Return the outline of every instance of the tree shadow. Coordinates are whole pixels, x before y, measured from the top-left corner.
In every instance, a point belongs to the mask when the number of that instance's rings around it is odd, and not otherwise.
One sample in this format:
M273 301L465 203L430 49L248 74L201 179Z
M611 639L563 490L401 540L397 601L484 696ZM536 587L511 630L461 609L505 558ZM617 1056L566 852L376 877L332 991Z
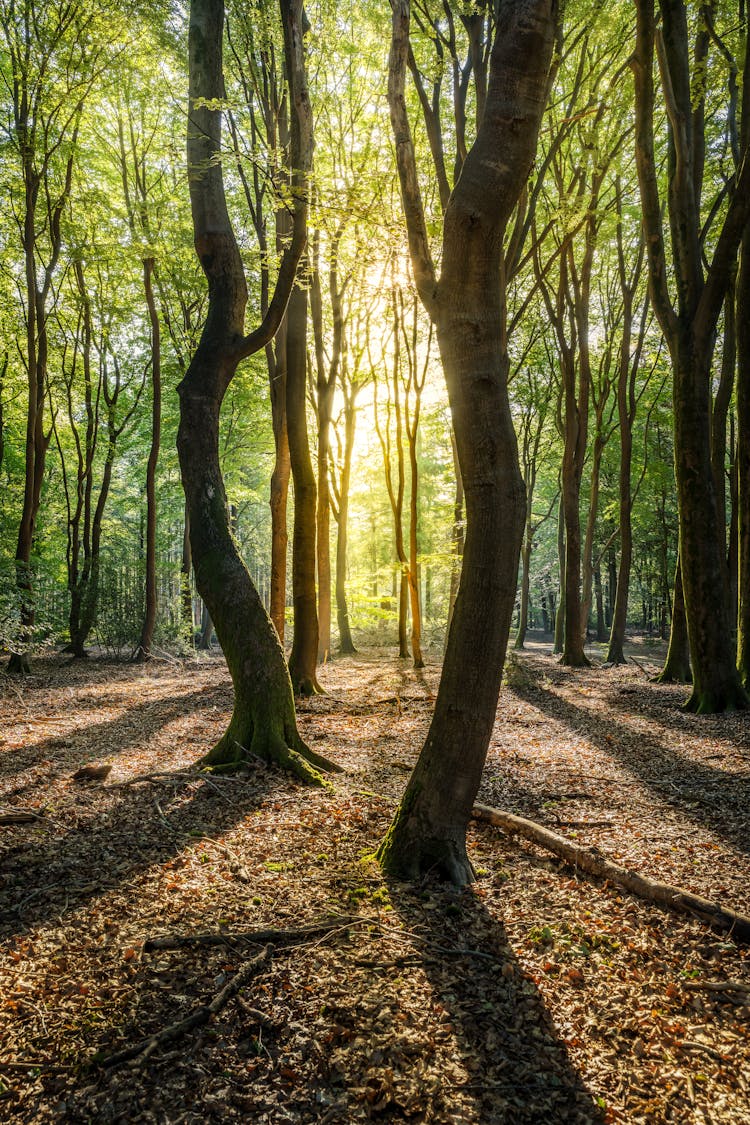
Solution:
M401 919L433 991L433 1002L428 1015L437 1022L436 1038L451 1037L454 1045L453 1058L464 1066L470 1078L441 1091L457 1122L486 1122L495 1125L591 1125L605 1121L604 1113L582 1081L556 1029L543 998L533 981L526 976L511 949L502 921L493 915L473 891L435 890L419 895L399 883L388 883L395 914Z
M7 850L0 863L0 940L52 921L59 923L84 906L132 881L151 867L165 863L205 837L214 838L231 830L262 802L283 776L276 770L259 762L251 764L249 772L234 782L181 778L179 772L155 785L119 789L117 803L94 818L77 817L74 809L68 810L63 834L42 826L27 830L21 843Z
M525 664L523 677L507 688L512 694L580 734L607 757L616 762L664 801L677 808L690 820L721 836L740 851L750 854L746 820L737 817L737 809L747 809L750 802L750 774L738 774L684 757L653 736L640 730L635 732L616 720L609 712L605 718L588 708L575 705L542 685L544 672ZM688 724L689 733L696 735L695 724ZM585 783L586 773L582 771L580 776ZM633 711L632 702L624 706Z
M187 693L178 693L170 697L129 704L124 713L115 718L92 724L84 722L63 734L45 738L22 749L0 753L0 778L22 773L44 760L57 764L65 761L74 755L78 766L93 758L110 757L126 751L144 738L144 725L156 730L179 717L212 709L220 705L229 709L230 694L224 685ZM3 797L18 795L26 789L24 785ZM78 742L82 735L84 741L79 747Z

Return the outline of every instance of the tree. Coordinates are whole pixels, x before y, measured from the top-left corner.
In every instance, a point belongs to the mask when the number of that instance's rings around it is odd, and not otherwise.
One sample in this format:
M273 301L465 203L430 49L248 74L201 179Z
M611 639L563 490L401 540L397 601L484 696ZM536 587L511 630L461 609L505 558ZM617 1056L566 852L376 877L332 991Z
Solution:
M481 123L444 213L442 269L439 278L431 257L404 94L409 45L410 8L408 0L394 2L389 73L389 99L399 175L415 284L435 327L447 384L466 499L467 529L461 581L449 633L442 678L428 737L378 856L385 870L409 878L432 870L460 885L474 878L465 845L466 826L479 783L494 719L514 602L525 502L507 393L507 343L504 337L503 233L531 168L548 87L548 75L555 33L556 9L553 0L509 0L500 6L491 54L491 68Z
M178 447L183 483L189 507L192 556L197 588L210 613L233 680L235 701L229 728L204 761L215 767L231 767L251 754L277 762L306 780L320 782L320 770L332 765L306 747L297 730L291 683L281 644L232 537L219 458L219 417L221 404L240 361L267 345L283 318L307 237L307 178L311 162L312 120L303 59L303 16L301 0L280 0L291 111L292 152L293 234L280 265L275 290L262 324L247 336L243 328L247 291L244 271L227 206L220 158L223 84L222 47L224 12L223 0L192 0L190 11L188 159L190 193L196 250L208 283L209 309L200 340L181 385Z
M17 648L11 655L9 671L23 672L29 669L24 649L33 629L35 613L31 567L31 557L44 479L46 455L52 435L44 421L49 352L48 316L56 296L54 287L63 241L62 218L71 190L82 109L101 66L102 46L97 40L96 13L75 1L62 7L46 2L37 6L26 0L19 4L5 0L0 6L4 61L3 83L11 96L11 147L18 178L13 190L14 216L23 263L22 299L25 328L23 359L27 377L27 400L24 493L16 546L16 581L20 599L20 630Z
M706 83L698 79L706 63L710 42L709 24L705 19L698 29L691 67L687 11L683 0L660 0L662 26L657 33L653 0L638 0L636 47L632 61L635 80L636 152L652 305L667 342L672 363L675 440L675 468L679 513L680 562L693 673L693 691L686 708L699 713L745 708L749 700L738 678L730 623L716 493L711 461L710 415L711 411L710 376L716 326L734 268L737 250L750 213L750 159L742 159L706 272L702 263L708 256L701 207L705 163ZM654 57L656 50L668 120L668 179L667 206L670 228L670 258L676 286L676 304L671 297L654 142ZM750 81L750 56L745 56L744 89Z

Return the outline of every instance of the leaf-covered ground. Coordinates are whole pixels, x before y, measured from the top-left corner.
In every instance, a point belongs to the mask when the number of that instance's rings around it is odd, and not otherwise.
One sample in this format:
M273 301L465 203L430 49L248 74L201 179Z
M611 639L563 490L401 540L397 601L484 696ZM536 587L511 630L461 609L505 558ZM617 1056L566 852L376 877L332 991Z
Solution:
M224 728L232 695L221 659L133 666L46 659L26 681L0 677L0 814L32 809L37 820L0 826L0 1119L33 1122L352 1122L369 1120L456 1123L648 1122L750 1123L750 956L727 936L586 879L540 851L478 824L471 827L470 850L481 880L463 893L387 884L370 856L386 827L429 723L439 668L417 673L388 654L370 653L335 662L321 673L329 694L301 705L299 722L307 740L346 768L330 790L312 791L259 764L237 778L195 777L194 763ZM750 727L747 715L697 719L679 711L685 689L650 684L642 666L572 672L539 651L517 658L502 693L480 800L536 820L643 872L750 913ZM330 930L271 945L268 958L220 1013L142 1058L109 1068L95 1062L187 1017L219 994L260 947L238 942L144 951L145 940L165 935L302 927L327 920ZM104 783L75 782L73 772L94 760L113 765Z

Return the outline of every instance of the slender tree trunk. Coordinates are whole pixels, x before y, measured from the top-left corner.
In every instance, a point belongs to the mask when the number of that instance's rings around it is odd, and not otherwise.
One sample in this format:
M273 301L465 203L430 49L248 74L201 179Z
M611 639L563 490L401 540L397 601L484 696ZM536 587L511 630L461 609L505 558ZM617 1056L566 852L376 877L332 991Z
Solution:
M603 592L600 563L597 562L594 571L594 583L596 614L596 636L597 642L602 643L607 640L605 615L604 610Z
M190 542L189 512L186 504L184 517L182 550L181 573L181 615L184 627L190 637L191 643L194 639L195 624L194 622L191 583L191 576L192 564Z
M146 477L146 500L147 506L146 533L145 614L140 639L134 655L136 661L143 662L150 658L157 612L156 547L157 526L156 473L160 448L161 426L161 332L153 285L155 266L153 257L143 261L143 283L149 319L151 338L152 430Z
M418 575L418 485L419 479L416 444L419 415L417 410L413 428L409 432L410 492L409 545L408 580L409 596L411 618L411 647L414 669L424 668L424 662L421 643L422 633L422 619ZM413 360L416 364L416 355Z
M750 223L743 234L737 290L738 375L737 384L737 493L738 531L737 535L738 563L737 663L740 677L746 689L750 689Z
M286 357L287 321L285 316L273 345L269 344L266 349L269 377L275 457L270 485L271 541L270 616L282 643L285 636L286 585L288 541L287 512L289 486L291 471L287 426L286 397L287 364Z
M604 446L601 434L601 419L597 418L597 431L594 442L590 481L590 495L582 557L582 584L581 623L582 641L585 642L590 618L593 598L594 542L598 512L601 471L601 464Z
M669 683L690 683L692 679L690 664L690 650L682 578L681 560L678 554L674 585L674 593L672 601L672 616L668 651L664 667L657 678L658 682Z
M294 631L289 670L295 695L311 695L321 690L317 682L318 626L315 574L316 564L316 487L309 447L306 402L307 370L307 291L297 284L292 292L287 313L287 384L286 388L287 426L294 493L294 514L292 564Z
M450 627L459 585L464 545L464 494L454 432L451 427L451 442L455 479L455 486L454 509L451 542L451 568L447 627Z
M331 657L331 595L332 583L330 549L330 498L329 477L330 433L335 384L322 386L319 380L317 405L318 415L317 498L317 524L316 533L318 588L318 621L319 625L318 660L325 663Z
M558 516L557 539L558 566L560 578L559 597L554 620L554 633L553 654L562 654L564 646L566 611L566 566L567 554L565 544L565 525L564 504L561 492Z
M429 252L404 97L410 14L407 0L396 0L393 6L393 35L390 60L389 98L415 281L436 327L449 396L466 499L467 529L463 567L435 710L429 733L392 825L378 852L382 865L393 875L414 878L432 871L461 885L474 877L465 842L467 824L482 772L495 715L516 591L519 554L525 519L525 496L507 390L508 361L503 312L505 298L502 269L503 231L530 169L547 92L547 77L554 35L555 9L545 0L502 5L495 36L485 114L445 212L441 277L437 280Z
M526 538L520 554L522 571L519 618L518 626L513 646L515 650L523 650L528 626L528 608L530 589L530 566L532 547L532 537L527 511Z
M336 593L337 619L339 634L339 651L346 656L356 652L352 636L346 590L348 528L348 518L351 469L356 421L356 410L353 402L345 405L345 433L344 458L339 487L338 528L336 552Z

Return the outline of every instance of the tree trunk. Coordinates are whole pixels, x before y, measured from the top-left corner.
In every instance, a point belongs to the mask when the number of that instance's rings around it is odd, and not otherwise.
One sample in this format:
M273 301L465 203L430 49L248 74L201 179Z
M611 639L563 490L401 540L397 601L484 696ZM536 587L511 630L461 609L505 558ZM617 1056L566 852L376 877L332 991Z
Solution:
M474 878L465 843L467 824L480 781L494 721L516 591L519 553L525 518L525 497L507 391L508 360L503 312L505 295L501 266L504 228L530 169L547 92L547 76L554 34L555 9L545 0L502 5L492 51L492 64L485 115L449 202L444 219L442 272L438 282L429 253L404 96L404 75L408 50L409 9L407 0L396 0L393 6L393 34L390 63L389 98L415 280L421 296L435 322L449 396L466 499L467 527L463 567L435 710L428 736L390 829L378 852L382 865L390 874L413 879L432 871L460 885Z
M464 494L454 432L451 427L451 441L455 478L455 490L453 520L451 543L451 568L447 628L450 627L459 585L464 545Z
M664 667L657 678L657 682L670 683L690 683L692 679L690 664L690 651L682 579L681 559L678 555L674 584L674 593L672 601L672 616L668 651Z
M147 508L146 531L145 614L140 639L133 658L140 662L147 661L150 657L157 611L156 552L157 519L156 496L156 472L160 447L161 425L161 358L160 325L153 287L155 264L153 257L143 261L143 281L151 334L152 416L151 445L147 464L146 483L146 498Z
M352 637L346 590L348 525L349 498L352 460L356 422L356 409L353 401L345 404L345 433L344 458L339 487L338 527L336 553L336 593L337 619L339 634L339 650L341 654L350 655L356 652Z
M285 316L275 338L275 348L270 344L266 349L269 377L275 457L270 485L271 543L270 616L282 643L285 636L286 583L288 542L287 516L288 493L291 470L287 428L286 401L286 381L287 373L286 352L287 324Z
M558 565L560 578L559 597L556 611L554 617L554 631L553 654L562 654L564 645L566 610L566 576L565 522L563 501L561 493L558 516L557 535L557 543Z
M190 579L192 566L190 543L189 513L186 504L184 519L181 570L181 615L184 627L193 642L195 628L193 610L191 584Z
M417 408L412 430L407 424L409 447L410 473L410 507L408 580L411 620L411 647L414 669L424 669L424 661L422 651L422 619L418 575L418 485L419 479L417 457L416 441L419 418L419 412ZM416 365L416 354L413 361Z
M530 566L532 547L531 529L529 523L527 511L526 538L521 553L522 580L521 585L519 621L513 646L514 650L523 650L528 624L528 606L530 590Z
M296 284L291 296L287 313L287 370L286 391L287 427L294 494L294 510L292 566L294 629L292 649L289 659L289 670L295 695L310 695L321 691L317 681L318 629L316 583L316 486L309 448L306 399L307 375L307 291Z
M729 614L724 552L720 548L719 515L710 455L710 354L701 354L691 331L689 340L680 341L674 375L675 461L680 519L680 553L682 580L693 676L693 691L686 709L700 713L713 713L747 707L748 699L737 675Z
M330 765L307 748L298 734L291 683L281 644L231 535L219 456L219 414L222 400L241 359L264 347L280 324L306 239L306 172L309 168L312 132L302 53L303 15L300 0L281 0L287 73L294 112L292 165L295 170L294 233L279 270L276 291L262 326L246 338L243 326L247 292L241 259L226 207L221 160L221 109L216 107L223 97L222 52L224 13L222 0L191 0L189 42L190 103L188 129L189 181L196 250L209 285L209 309L198 346L179 388L180 416L177 445L189 514L192 553L196 585L214 623L234 685L234 707L228 730L203 761L213 767L230 768L254 755L278 763L308 781L321 782L320 769Z
M321 386L319 381L318 394L317 522L316 535L318 587L318 658L320 662L329 661L331 653L331 596L330 517L329 472L330 430L335 384Z
M737 383L737 442L738 536L738 604L737 627L737 663L740 677L746 689L750 689L750 224L743 234L737 292L738 376Z

